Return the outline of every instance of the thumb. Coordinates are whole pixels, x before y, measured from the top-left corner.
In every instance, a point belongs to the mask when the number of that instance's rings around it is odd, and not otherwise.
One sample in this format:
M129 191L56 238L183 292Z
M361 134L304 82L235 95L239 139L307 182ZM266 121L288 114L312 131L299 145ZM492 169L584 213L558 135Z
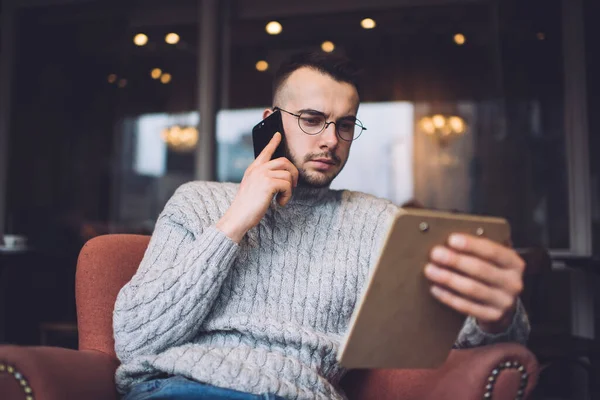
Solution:
M292 193L291 192L286 190L287 191L279 192L276 196L276 200L279 205L283 207L284 206L290 201L292 197Z

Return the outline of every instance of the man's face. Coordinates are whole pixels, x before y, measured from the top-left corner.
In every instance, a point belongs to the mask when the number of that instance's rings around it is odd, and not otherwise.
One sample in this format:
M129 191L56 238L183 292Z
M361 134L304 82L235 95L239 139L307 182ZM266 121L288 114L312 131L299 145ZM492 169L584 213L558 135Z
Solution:
M316 187L328 187L334 178L340 173L348 159L351 143L341 139L336 132L336 124L331 124L318 135L308 135L301 130L298 123L298 118L281 111L286 143L286 155L299 171L299 181L301 185ZM314 112L322 113L327 121L337 121L343 118L356 117L359 104L359 98L356 89L350 83L338 82L329 76L309 68L302 68L293 72L286 81L276 97L274 105L295 114L310 110ZM271 114L273 110L267 109L263 114L263 119Z

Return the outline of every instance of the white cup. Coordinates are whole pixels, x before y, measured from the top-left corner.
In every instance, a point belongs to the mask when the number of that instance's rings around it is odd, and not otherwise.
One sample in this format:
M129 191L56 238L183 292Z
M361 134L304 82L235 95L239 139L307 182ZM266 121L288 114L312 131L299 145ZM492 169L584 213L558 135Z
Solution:
M26 246L27 239L25 236L21 235L9 234L5 234L3 237L4 246L9 249L22 248Z

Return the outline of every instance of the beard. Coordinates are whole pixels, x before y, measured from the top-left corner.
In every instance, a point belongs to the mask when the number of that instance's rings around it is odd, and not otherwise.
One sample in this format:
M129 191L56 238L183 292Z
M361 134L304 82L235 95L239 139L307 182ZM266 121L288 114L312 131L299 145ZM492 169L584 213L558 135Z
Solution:
M326 151L318 153L311 153L307 154L303 157L299 157L293 153L285 142L284 147L285 156L297 167L299 173L298 180L298 186L313 188L324 188L329 187L332 181L336 178L343 168L345 166L346 160L343 162L333 151ZM325 172L315 171L311 171L303 167L307 162L320 158L326 158L332 160L335 164L335 168L331 171Z

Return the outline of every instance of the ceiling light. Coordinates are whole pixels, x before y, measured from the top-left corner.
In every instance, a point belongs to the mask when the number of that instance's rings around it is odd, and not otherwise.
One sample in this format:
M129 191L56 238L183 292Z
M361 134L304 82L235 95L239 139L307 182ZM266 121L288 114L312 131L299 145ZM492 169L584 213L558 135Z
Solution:
M180 39L179 35L175 33L168 33L165 37L165 42L169 44L173 45L178 43Z
M139 46L143 46L147 44L148 40L148 36L142 33L138 33L134 38L133 40L135 45Z
M334 43L330 41L326 41L322 43L321 47L324 52L328 52L329 53L334 51L335 47Z
M117 75L115 74L109 74L107 78L107 81L111 84L115 83L117 79Z
M160 81L164 84L168 84L172 79L172 78L171 74L167 73L163 73L161 77L160 76Z
M269 63L263 60L261 60L256 63L256 69L261 72L262 72L266 71L269 67Z
M454 35L454 42L458 45L464 45L466 42L466 38L463 34L459 33L458 33Z
M152 68L151 75L152 79L158 79L160 78L162 74L162 70L159 68L154 68L153 70Z
M282 31L282 26L279 22L275 21L270 21L266 26L266 32L271 35L277 35L281 33Z
M376 23L373 19L369 18L366 18L361 21L361 26L365 29L372 29L376 27Z

